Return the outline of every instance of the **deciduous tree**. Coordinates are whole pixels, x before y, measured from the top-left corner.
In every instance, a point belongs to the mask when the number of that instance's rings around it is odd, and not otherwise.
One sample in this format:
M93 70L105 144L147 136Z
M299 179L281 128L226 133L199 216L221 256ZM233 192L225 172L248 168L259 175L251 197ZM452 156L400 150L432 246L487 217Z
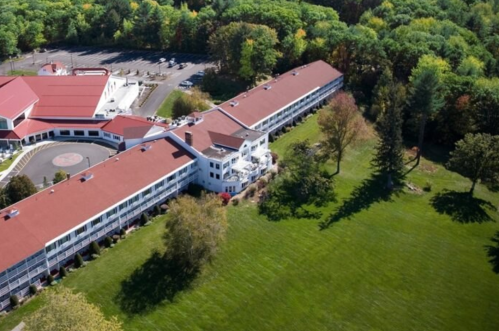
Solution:
M103 315L96 306L87 302L83 294L79 293L75 294L69 289L65 287L60 287L45 292L43 296L46 302L43 306L25 319L25 331L86 331L90 330L97 331L118 331L122 330L121 325L114 316L110 320L106 320Z
M451 152L451 156L448 165L449 168L468 178L472 181L472 185L468 194L473 195L476 183L480 180L484 181L497 183L499 179L499 136L492 136L488 134L480 134L467 134L464 139L457 142L455 150Z
M336 160L337 164L336 174L340 173L340 164L344 156L347 147L351 145L363 137L366 132L366 126L365 121L359 112L356 103L352 96L344 92L339 92L331 101L328 106L322 109L319 114L318 122L324 136L323 143L323 152L330 157Z
M218 250L220 245L224 240L227 227L227 222L226 211L222 204L222 200L215 194L204 194L198 199L186 195L178 198L169 204L169 217L166 227L165 241L167 246L166 257L176 262L184 271L189 273L198 271L204 264L212 260Z
M29 178L25 175L16 175L18 176L13 176L5 188L5 192L6 198L9 204L13 204L26 198L36 193L37 189Z
M67 174L64 170L60 169L55 174L53 180L53 184L59 183L67 178Z

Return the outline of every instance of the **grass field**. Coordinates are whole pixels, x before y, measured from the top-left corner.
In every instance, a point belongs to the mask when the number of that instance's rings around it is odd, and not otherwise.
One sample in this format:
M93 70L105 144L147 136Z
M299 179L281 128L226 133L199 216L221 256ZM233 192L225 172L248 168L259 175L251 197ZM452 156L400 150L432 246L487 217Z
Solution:
M11 159L8 159L4 161L0 164L0 172L5 170L9 168L12 163L16 160L19 155L21 155L20 151L19 153L14 154Z
M8 76L36 76L37 74L37 72L33 70L11 70L8 72Z
M173 284L165 284L161 277L161 262L154 258L153 251L162 248L163 218L134 234L85 268L70 275L62 284L85 293L90 301L100 306L105 315L117 315L127 330L405 330L466 330L495 331L499 329L499 277L488 260L486 248L494 243L490 240L499 229L497 207L499 196L480 185L471 206L463 205L460 194L448 190L464 191L468 189L470 182L425 159L420 167L409 174L407 181L421 187L430 181L433 189L428 193L414 193L406 189L390 197L379 198L380 187L374 187L370 178L370 159L374 142L370 141L349 152L336 181L337 201L319 210L323 215L318 219L298 219L270 222L258 214L253 202L246 202L228 209L230 226L226 243L212 265L208 266L186 291L176 292ZM314 117L275 142L271 148L281 153L291 141L308 137L313 141L319 137ZM0 331L9 330L41 301L37 299L0 321ZM125 312L123 301L141 308L140 314ZM479 198L494 203L490 208ZM318 226L324 222L330 225L322 230Z
M159 109L157 110L156 115L166 118L171 118L172 116L172 112L174 101L181 97L184 92L183 92L179 90L175 89L170 94L164 101Z

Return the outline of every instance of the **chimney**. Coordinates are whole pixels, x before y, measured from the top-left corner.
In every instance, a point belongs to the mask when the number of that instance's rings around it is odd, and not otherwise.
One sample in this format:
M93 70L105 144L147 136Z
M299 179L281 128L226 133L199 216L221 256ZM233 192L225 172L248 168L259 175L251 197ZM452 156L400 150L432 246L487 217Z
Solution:
M66 176L68 181L69 179L70 181L71 176L70 172L69 174L68 172Z
M186 131L185 134L185 142L190 146L194 145L193 144L193 136L192 132L188 131Z

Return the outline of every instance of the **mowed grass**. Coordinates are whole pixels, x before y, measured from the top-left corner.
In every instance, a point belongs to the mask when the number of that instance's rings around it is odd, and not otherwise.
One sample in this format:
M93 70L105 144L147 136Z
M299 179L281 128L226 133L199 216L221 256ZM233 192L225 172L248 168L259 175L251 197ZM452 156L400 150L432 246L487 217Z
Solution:
M166 118L171 118L172 116L173 103L185 93L180 90L174 89L170 94L163 102L159 109L157 110L156 115Z
M462 223L436 211L430 201L445 189L463 191L469 188L469 181L425 159L420 167L409 174L407 181L421 187L428 182L432 182L432 192L415 194L406 189L391 197L391 201L378 201L367 194L347 216L321 231L318 225L335 213L371 173L370 162L374 141L369 141L348 152L340 175L336 177L337 201L319 210L323 215L318 219L298 219L270 222L258 214L254 203L246 202L228 209L230 227L227 240L213 264L208 266L189 289L139 315L126 315L116 299L121 292L121 283L148 260L154 250L163 250L164 218L158 219L151 225L134 234L85 268L71 275L62 284L82 292L107 315L117 315L124 324L124 330L390 330L466 330L497 331L499 326L499 275L494 273L487 257L486 246L494 244L490 240L499 229L497 210L487 209L481 222ZM286 145L297 139L319 136L314 116L274 143L271 148L282 154ZM0 330L7 330L18 321L28 305L7 317L6 324L0 319ZM497 204L499 195L479 185L475 196ZM143 282L156 282L162 275L143 275Z
M20 70L12 70L8 71L8 76L37 76L37 71L33 70L24 70L18 69Z

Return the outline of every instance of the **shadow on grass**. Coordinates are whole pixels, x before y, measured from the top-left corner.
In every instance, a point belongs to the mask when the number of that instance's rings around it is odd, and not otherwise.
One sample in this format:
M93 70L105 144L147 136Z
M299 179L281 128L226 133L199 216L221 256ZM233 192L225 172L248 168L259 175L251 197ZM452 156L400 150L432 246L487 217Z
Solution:
M168 259L163 255L158 252L154 252L151 256L142 266L138 268L125 280L121 284L121 290L115 300L124 312L129 315L140 314L151 310L166 300L171 302L178 293L190 287L192 282L196 276L198 272L187 273L181 269L176 262Z
M487 250L487 255L489 258L489 262L492 266L492 270L496 273L499 274L499 230L491 240L496 244L492 245L489 245L485 246L486 252Z
M450 216L453 221L464 223L480 223L494 221L487 213L486 209L494 209L493 205L489 202L469 195L469 192L460 192L444 190L444 191L437 194L430 200L433 207L439 214L445 214Z
M370 208L372 204L383 201L391 201L391 196L396 191L386 189L386 177L374 173L370 178L364 180L361 185L356 187L349 198L345 200L341 206L327 219L321 223L319 225L320 230L325 230L337 222L343 219L347 219L363 210Z

